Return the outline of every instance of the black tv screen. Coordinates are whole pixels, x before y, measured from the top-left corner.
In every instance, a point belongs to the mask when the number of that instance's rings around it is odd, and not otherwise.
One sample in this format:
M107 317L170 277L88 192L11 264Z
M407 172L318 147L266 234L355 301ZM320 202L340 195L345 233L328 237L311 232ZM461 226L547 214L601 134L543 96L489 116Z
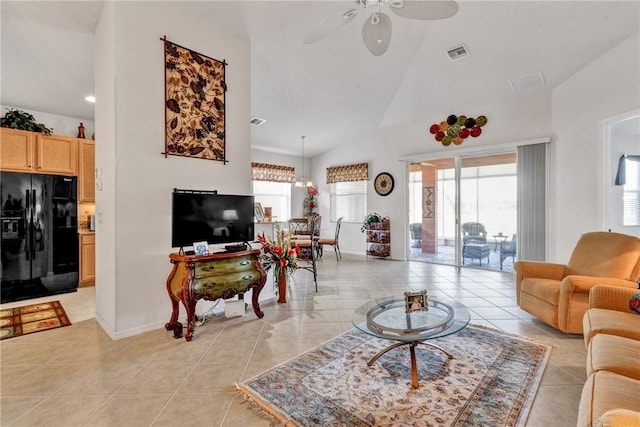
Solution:
M172 248L193 246L194 242L200 242L205 241L209 244L240 243L254 240L254 197L246 195L224 195L213 192L175 189L172 195Z

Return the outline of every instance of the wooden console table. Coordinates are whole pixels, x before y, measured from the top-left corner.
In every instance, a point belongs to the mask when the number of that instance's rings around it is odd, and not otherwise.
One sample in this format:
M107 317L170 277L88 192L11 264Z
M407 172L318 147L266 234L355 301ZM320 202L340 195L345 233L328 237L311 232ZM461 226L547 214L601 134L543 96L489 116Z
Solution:
M255 314L259 319L264 316L259 306L258 297L266 281L266 273L259 261L260 250L244 250L246 251L217 253L203 256L187 255L173 253L169 255L173 268L167 279L166 285L172 305L172 316L164 328L168 330L174 330L182 325L178 322L179 308L179 300L184 304L187 316L187 330L184 337L188 341L192 340L195 323L195 308L197 301L201 299L214 301L220 298L227 299L239 295L242 300L245 292L252 288L252 303Z

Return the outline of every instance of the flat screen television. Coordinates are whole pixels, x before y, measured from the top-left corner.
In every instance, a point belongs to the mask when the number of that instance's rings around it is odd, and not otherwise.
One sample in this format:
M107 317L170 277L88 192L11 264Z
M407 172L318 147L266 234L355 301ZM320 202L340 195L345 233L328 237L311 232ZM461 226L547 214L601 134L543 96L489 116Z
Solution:
M226 195L211 191L203 191L174 189L172 196L172 248L190 247L196 242L206 241L210 244L237 243L254 241L254 197L247 195Z

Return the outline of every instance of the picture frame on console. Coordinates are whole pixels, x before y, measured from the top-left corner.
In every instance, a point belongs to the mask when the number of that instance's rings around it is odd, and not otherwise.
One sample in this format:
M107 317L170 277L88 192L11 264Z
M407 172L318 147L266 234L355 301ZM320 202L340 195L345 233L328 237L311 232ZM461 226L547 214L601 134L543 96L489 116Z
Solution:
M254 204L254 213L256 221L257 222L263 222L264 220L264 211L262 206L261 203L257 202L255 203Z
M194 242L193 244L195 256L204 256L209 254L208 246L208 242L207 241L203 241L201 242Z

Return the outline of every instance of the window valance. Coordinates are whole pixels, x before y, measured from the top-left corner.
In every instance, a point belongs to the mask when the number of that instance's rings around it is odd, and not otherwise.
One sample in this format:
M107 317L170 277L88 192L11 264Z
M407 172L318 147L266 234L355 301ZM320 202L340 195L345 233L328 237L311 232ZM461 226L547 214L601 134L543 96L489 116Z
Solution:
M252 179L259 181L284 182L291 183L293 182L295 173L295 168L293 167L286 166L252 162Z
M339 182L359 181L368 180L368 163L360 163L358 164L354 164L326 168L327 184Z

